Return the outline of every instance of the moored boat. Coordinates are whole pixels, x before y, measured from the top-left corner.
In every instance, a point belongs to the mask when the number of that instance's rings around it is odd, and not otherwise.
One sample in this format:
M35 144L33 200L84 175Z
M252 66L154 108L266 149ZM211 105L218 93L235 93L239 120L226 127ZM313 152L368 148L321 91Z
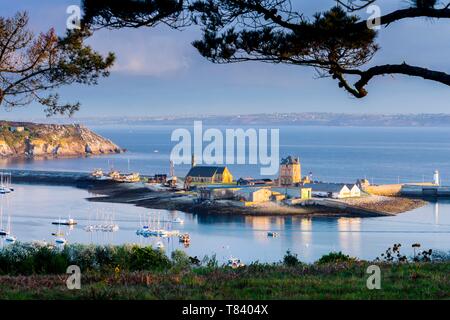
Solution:
M173 218L172 223L184 224L184 220L178 217L174 219Z
M9 235L5 237L5 241L10 244L15 243L17 239L16 237L12 235Z
M67 219L60 219L52 221L52 224L55 225L76 225L77 223L78 222L71 218Z
M235 268L244 267L245 265L245 264L241 262L241 260L235 257L230 257L228 260L227 266L232 267L230 268Z
M62 237L59 237L55 239L55 243L58 245L64 245L68 242L67 241L66 239Z

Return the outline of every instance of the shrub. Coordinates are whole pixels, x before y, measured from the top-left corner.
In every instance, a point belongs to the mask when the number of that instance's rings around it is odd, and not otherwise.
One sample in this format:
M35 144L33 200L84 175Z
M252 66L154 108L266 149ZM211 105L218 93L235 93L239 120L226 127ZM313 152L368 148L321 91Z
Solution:
M115 247L113 246L97 246L95 249L96 262L99 266L104 267L108 267L112 266L114 261L114 257L116 253Z
M31 244L25 244L17 242L0 250L0 274L6 274L13 275L22 274L27 275L35 273L44 274L49 274L64 273L69 263L67 256L59 250L49 247L35 246Z
M100 268L97 262L96 251L96 246L92 245L72 244L64 246L63 253L66 254L71 264L79 266L81 270L90 270Z
M217 258L216 259L216 254L214 254L210 257L207 255L203 258L202 263L206 268L210 269L214 269L218 268L219 264Z
M84 245L79 244L67 245L61 250L52 246L41 246L30 244L15 243L0 250L0 274L18 275L41 274L56 274L65 273L68 265L78 265L82 271L97 270L110 270L118 267L123 270L137 271L138 270L160 270L170 268L173 264L163 252L147 247L143 247L127 245L121 246L106 246ZM183 257L176 253L174 262L180 265L189 261L189 257Z
M65 273L67 268L70 264L66 255L58 250L46 247L40 247L35 253L32 257L32 267L31 269L32 273L45 274L56 274ZM28 267L23 269L29 269Z
M172 252L171 257L173 265L173 270L178 272L181 271L185 270L189 270L191 266L191 260L189 256L183 251L179 250L176 250Z
M331 252L331 253L324 255L316 262L319 264L323 264L341 262L353 262L357 260L357 259L344 254L341 252Z
M449 262L450 260L450 252L437 251L433 251L431 257L432 261L439 262Z
M131 249L130 266L130 270L134 271L143 270L162 270L170 267L171 263L165 253L160 250L156 250L149 247L140 247L136 246Z
M301 263L298 258L297 254L292 254L290 250L288 250L285 255L283 259L283 264L287 266L295 266L300 264Z

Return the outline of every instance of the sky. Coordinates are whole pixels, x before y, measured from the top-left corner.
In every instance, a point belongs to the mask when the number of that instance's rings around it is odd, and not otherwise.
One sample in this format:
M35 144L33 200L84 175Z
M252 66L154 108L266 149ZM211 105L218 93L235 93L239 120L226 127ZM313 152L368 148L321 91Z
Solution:
M98 31L88 42L93 48L103 53L114 51L118 59L110 77L101 79L98 86L71 86L58 89L63 101L81 101L82 107L75 117L182 115L270 113L275 112L307 112L380 113L448 113L450 105L450 87L422 79L402 76L377 77L368 85L369 95L363 99L355 99L338 87L333 79L318 79L313 69L298 66L253 62L220 65L214 64L201 57L191 44L193 40L201 38L199 30L192 28L181 31L172 30L164 26L149 28ZM378 41L382 48L370 64L407 63L449 72L450 35L449 20L414 19L395 23L379 32ZM30 28L36 32L45 31L53 26L60 35L64 33L68 16L66 10L69 5L80 5L80 0L0 0L0 11L2 16L10 16L19 11L28 11L30 18ZM44 116L43 109L38 103L11 111L1 109L0 119L29 119ZM294 8L300 8L308 15L329 8L335 3L331 0L293 0ZM394 9L408 7L407 1L380 0L382 15ZM369 16L362 12L361 17Z

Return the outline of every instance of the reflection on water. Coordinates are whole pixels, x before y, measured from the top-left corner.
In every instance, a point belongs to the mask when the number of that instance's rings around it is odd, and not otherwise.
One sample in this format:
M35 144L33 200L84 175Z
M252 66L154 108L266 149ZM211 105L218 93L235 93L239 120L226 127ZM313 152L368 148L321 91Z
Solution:
M328 218L324 217L308 218L297 216L241 216L184 214L183 212L147 209L125 204L93 203L85 200L90 194L85 190L68 187L29 185L15 185L15 192L0 197L3 210L3 228L7 223L7 217L11 216L11 229L19 241L45 240L52 243L56 238L51 234L58 231L58 226L52 225L51 220L73 218L79 222L75 227L60 227L69 243L121 244L126 243L135 243L155 246L161 240L167 253L177 249L185 250L189 255L201 257L216 254L218 259L223 261L231 255L236 256L247 262L258 260L266 262L280 261L287 250L298 254L300 259L310 262L331 251L337 251L367 259L373 259L394 243L402 243L406 254L412 254L411 243L421 242L423 248L432 248L446 251L450 251L450 201L440 201L410 212L391 217L369 218ZM184 224L172 224L172 228L191 235L191 243L187 248L175 238L144 237L136 235L136 231L148 216L159 217L163 220L172 221L177 217L184 219ZM113 221L121 227L117 232L85 232L84 227L93 223L97 216L97 212L115 216ZM280 237L272 238L267 235L268 231L278 232Z
M353 252L357 256L361 255L361 220L360 218L337 218L337 230L339 233L339 242L340 246L344 252Z
M437 202L435 202L434 206L434 210L435 224L438 225L439 223L439 203Z

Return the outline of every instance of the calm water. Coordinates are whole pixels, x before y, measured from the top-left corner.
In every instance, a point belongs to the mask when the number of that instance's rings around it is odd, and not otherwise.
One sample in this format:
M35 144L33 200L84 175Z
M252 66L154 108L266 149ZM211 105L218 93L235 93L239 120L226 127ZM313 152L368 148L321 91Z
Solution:
M327 181L346 181L351 182L362 177L366 177L376 183L403 182L431 180L434 169L440 169L442 181L450 184L450 128L385 128L321 127L280 127L280 157L291 154L300 156L304 176L312 170L314 177ZM109 138L129 152L118 155L110 155L80 159L34 160L25 160L20 162L0 161L2 167L43 170L88 171L98 167L107 171L109 164L120 170L134 170L146 174L169 173L169 154L175 143L170 141L171 133L174 128L169 126L142 126L112 127L102 126L92 128L98 133ZM229 165L234 177L259 175L259 167L248 165ZM174 169L178 175L184 175L190 166L178 166ZM190 126L180 126L192 130Z
M338 250L362 258L373 259L394 243L402 243L406 254L412 254L410 247L412 243L419 242L423 247L450 251L450 201L442 201L393 217L371 218L326 218L304 219L297 217L228 217L206 216L140 208L124 204L91 203L84 199L89 196L87 191L70 187L15 185L16 192L2 197L4 227L10 214L13 234L21 241L42 240L53 241L51 233L57 231L57 227L51 225L51 221L60 217L67 218L69 214L80 222L73 230L63 227L69 242L114 244L127 243L154 243L159 239L138 237L135 232L144 216L150 214L163 220L172 220L175 216L186 220L184 225L173 225L174 229L190 233L192 241L189 247L185 248L175 240L163 239L167 252L179 248L199 257L216 253L219 259L224 259L231 255L237 256L245 261L278 261L289 248L305 261L314 261L325 253ZM450 175L450 128L373 128L285 127L280 130L281 154L297 154L301 157L304 172L312 171L315 176L328 181L351 181L364 176L377 182L420 181L431 178L433 170L439 169L445 183ZM130 169L149 174L168 171L168 155L173 145L170 141L171 127L161 127L99 128L95 130L129 150L127 154L81 159L65 159L46 161L3 162L3 167L44 170L89 171L95 167L107 168L109 163L122 170ZM82 228L107 214L113 215L121 230L115 233L87 233ZM255 167L230 166L235 177L251 175L257 176L259 170ZM280 232L280 238L267 238L267 230ZM187 167L180 167L175 169L180 175L187 171Z
M450 251L450 201L439 202L395 217L369 218L364 219L352 218L326 218L304 219L297 217L217 217L146 209L124 204L109 204L89 202L83 199L90 195L84 190L68 187L25 185L16 185L15 193L3 197L3 217L11 214L13 234L21 241L44 240L53 242L52 232L58 231L58 227L51 225L51 221L60 217L65 219L69 214L80 223L74 228L61 227L60 231L68 232L66 237L69 242L112 244L132 243L157 244L158 238L144 238L136 235L135 232L144 216L149 214L162 220L173 220L176 216L185 220L184 225L173 224L173 228L191 234L191 245L186 249L174 238L162 239L168 252L178 248L200 257L216 253L219 259L225 259L230 255L237 256L246 261L279 261L288 248L299 255L305 261L314 261L322 255L331 251L340 250L348 254L369 259L374 258L395 242L402 243L407 254L411 254L410 245L418 241L425 248L433 248ZM115 233L89 233L83 230L84 226L94 222L97 216L101 219L105 214L113 214L121 229ZM280 232L280 238L267 238L268 230Z

